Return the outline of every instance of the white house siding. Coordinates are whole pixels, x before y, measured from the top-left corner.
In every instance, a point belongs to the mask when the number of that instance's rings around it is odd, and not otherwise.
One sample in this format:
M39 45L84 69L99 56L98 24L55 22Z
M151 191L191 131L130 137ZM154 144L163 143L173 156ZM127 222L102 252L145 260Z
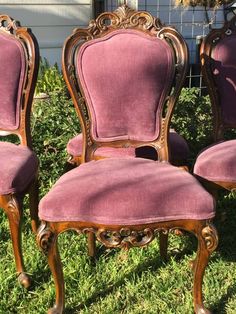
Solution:
M67 36L70 35L74 28L79 26L83 27L88 25L88 21L93 17L93 8L91 0L4 0L0 0L0 14L8 14L13 18L20 21L22 26L30 27L35 35L39 43L41 56L46 57L51 64L57 63L60 64L61 60L62 45Z

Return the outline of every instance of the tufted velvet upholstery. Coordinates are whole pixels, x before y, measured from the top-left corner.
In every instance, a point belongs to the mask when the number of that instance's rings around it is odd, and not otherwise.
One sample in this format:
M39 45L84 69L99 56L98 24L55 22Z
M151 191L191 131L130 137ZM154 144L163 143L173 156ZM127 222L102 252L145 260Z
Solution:
M9 130L13 130L18 128L19 124L19 115L21 95L22 88L25 75L25 58L23 49L20 43L16 40L9 36L5 34L0 34L0 74L1 72L0 81L0 97L1 101L0 108L0 128Z
M0 142L0 159L1 163L0 170L0 195L4 195L10 193L16 193L24 191L31 182L34 177L37 170L38 164L37 159L35 155L28 147L20 145L16 145L11 143L5 142Z
M230 126L236 126L236 55L235 51L236 43L236 35L231 35L222 39L216 46L213 55L213 60L212 64L214 73L216 80L217 86L219 87L218 91L220 96L220 102L222 110L223 121Z
M231 141L222 142L218 144L212 145L211 147L207 148L200 153L196 161L194 168L194 173L199 176L209 181L228 182L236 182L236 169L235 165L236 151L236 140L229 140Z
M120 224L124 225L137 224L184 219L206 219L214 217L214 202L212 196L207 192L203 188L194 177L185 171L166 163L161 163L140 158L132 159L115 159L111 158L106 160L92 161L84 164L68 172L61 177L46 196L41 201L39 207L39 215L41 219L48 221L83 221L106 224Z
M92 134L95 139L99 139L104 141L122 139L140 140L147 141L156 139L159 133L160 118L158 114L168 91L173 78L174 60L173 52L166 42L158 38L149 36L136 30L117 30L101 38L84 43L77 54L77 64L76 66L86 98L92 114Z
M135 148L118 148L106 147L98 148L95 152L95 156L112 157L116 158L119 157L134 157L135 155L139 157L148 158L148 156L151 156L150 159L156 160L157 156L155 155L157 154L152 152L152 148L146 146L144 149L137 149L135 152ZM170 130L169 144L170 146L170 162L173 164L185 161L187 160L189 154L189 150L188 145L184 138L177 133L173 130ZM82 134L80 134L69 140L67 147L67 151L69 155L76 156L80 156L82 153L82 147L83 141Z

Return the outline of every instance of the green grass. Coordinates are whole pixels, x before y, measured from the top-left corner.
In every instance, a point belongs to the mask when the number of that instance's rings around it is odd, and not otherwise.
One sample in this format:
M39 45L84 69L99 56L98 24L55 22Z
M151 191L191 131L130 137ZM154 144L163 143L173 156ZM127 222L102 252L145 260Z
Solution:
M72 313L95 314L114 314L127 313L138 314L142 313L149 314L155 313L166 314L186 314L193 313L192 292L193 276L189 267L189 261L195 256L196 248L196 241L193 236L177 236L171 235L169 246L169 260L166 264L161 261L158 246L158 241L154 241L146 248L125 251L116 249L106 249L98 244L98 259L96 265L92 264L87 254L86 237L69 232L60 236L59 243L64 270L66 289L66 314ZM17 283L15 267L7 220L3 212L0 213L0 314L37 314L46 313L47 309L52 306L55 298L54 284L45 258L36 245L35 238L30 229L28 202L26 197L25 202L23 233L23 248L26 267L34 281L31 291L26 291ZM35 103L32 122L33 138L35 150L40 160L40 196L45 195L55 181L63 172L67 155L65 148L68 139L79 131L79 126L71 101L62 93L54 93L49 100ZM204 278L204 296L208 307L216 314L236 314L236 306L236 196L232 193L221 193L219 198L216 225L219 231L220 241L218 249L212 256Z

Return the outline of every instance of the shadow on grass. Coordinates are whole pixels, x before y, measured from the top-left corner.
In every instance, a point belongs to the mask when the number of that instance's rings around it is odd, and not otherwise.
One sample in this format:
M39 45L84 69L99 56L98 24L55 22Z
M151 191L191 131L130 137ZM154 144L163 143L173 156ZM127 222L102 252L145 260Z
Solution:
M232 204L232 200L231 199L228 203L226 199L221 205L221 207L217 209L217 216L214 223L217 229L219 237L219 244L217 250L222 258L226 261L231 262L236 262L236 244L235 246L236 240L236 198L235 200L235 204ZM234 205L234 208L232 208L232 205ZM221 216L222 214L223 212L223 217Z
M234 285L228 288L227 293L220 298L217 303L216 303L211 307L212 313L217 314L226 314L226 306L228 302L229 299L233 297L236 293L236 282Z
M65 314L73 314L89 307L94 303L101 299L102 298L104 298L118 288L127 282L127 280L131 280L134 274L138 276L136 277L141 277L143 272L147 272L147 269L152 272L156 272L159 268L164 267L165 267L166 263L165 262L161 260L160 256L156 255L158 257L140 264L133 270L124 276L119 280L112 285L108 287L106 287L102 290L96 292L83 303L78 305L71 305L74 307L67 307L65 311ZM188 253L193 251L188 248L187 249L180 252L176 252L170 255L173 257L174 255L175 260L178 260L185 255L190 254ZM111 249L108 254L109 255L113 255L118 251L114 250L114 254ZM101 251L103 251L102 248Z

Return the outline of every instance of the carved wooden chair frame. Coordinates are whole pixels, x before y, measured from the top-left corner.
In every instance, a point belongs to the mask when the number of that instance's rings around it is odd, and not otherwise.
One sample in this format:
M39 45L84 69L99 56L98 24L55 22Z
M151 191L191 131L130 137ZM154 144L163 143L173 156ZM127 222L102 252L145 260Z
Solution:
M214 142L221 142L224 138L224 134L226 130L232 128L236 128L236 125L228 125L223 121L222 117L222 113L220 103L220 98L218 88L216 84L214 76L211 69L212 61L212 56L214 49L219 41L223 39L232 35L232 34L236 35L236 15L230 21L226 22L223 28L211 30L203 42L200 49L200 54L202 69L203 76L207 86L211 102L212 107L213 121L213 138ZM214 193L220 188L224 188L231 191L236 189L236 182L205 182L205 180L202 180L208 189Z
M169 126L173 109L178 97L185 78L188 64L188 54L187 47L183 39L175 29L162 25L159 19L152 17L148 12L130 10L125 4L112 13L102 13L96 20L92 20L87 29L75 29L73 33L66 41L64 45L62 63L64 76L78 115L80 119L84 136L83 151L81 159L83 163L92 160L96 149L103 146L118 147L134 147L151 146L157 151L159 161L168 163L168 146L167 146ZM125 140L104 143L96 141L91 134L91 116L74 64L74 56L78 48L86 41L105 36L116 29L134 29L165 40L173 47L176 57L175 64L175 79L163 104L163 114L161 120L161 131L159 136L154 142L144 142ZM80 234L87 234L93 241L95 237L107 247L123 247L128 248L133 246L137 247L147 245L159 234L161 255L166 255L168 233L173 230L180 229L186 230L194 234L198 239L198 248L197 259L193 262L194 280L194 305L196 313L210 313L204 308L202 297L202 284L204 271L211 253L216 248L218 241L216 231L209 220L200 221L192 220L177 220L179 221L163 222L131 226L113 225L105 225L75 221L71 222L55 222L43 221L39 229L37 239L39 245L48 258L48 262L52 272L56 286L56 304L48 313L64 313L64 283L62 267L57 246L57 237L66 230L74 230ZM90 247L91 253L94 248Z
M74 30L72 35L66 41L63 48L62 67L63 73L78 116L80 120L83 135L83 151L81 157L71 157L70 163L77 165L92 159L98 160L105 157L93 156L96 149L103 146L118 147L133 147L151 146L156 150L160 161L169 160L168 146L166 145L170 121L173 109L184 81L187 66L188 52L187 46L181 36L171 27L165 27L158 18L154 19L151 15L144 11L135 11L124 5L115 12L107 12L103 13L95 20L91 20L88 29L83 29L79 28ZM159 138L152 142L146 143L134 141L115 141L108 143L99 142L94 139L91 134L91 117L82 87L76 73L76 70L73 65L73 61L75 50L86 41L102 37L117 29L134 29L147 34L161 38L168 38L172 44L176 54L176 74L175 76L176 80L173 92L171 89L165 100L165 105L167 109L165 118L163 115L161 133Z
M10 36L19 42L24 49L26 62L25 77L22 88L22 93L20 107L20 118L19 127L13 130L5 129L0 129L0 136L6 136L12 134L16 135L20 139L20 144L32 148L32 143L30 129L30 114L37 77L39 62L39 50L37 42L30 29L29 28L21 27L20 23L14 20L10 17L6 15L0 15L0 32L6 36ZM37 173L34 180L24 193L19 194L13 193L5 195L0 195L0 207L3 208L8 217L10 228L14 252L19 282L26 287L29 287L30 283L30 278L25 272L21 248L21 231L22 209L23 198L25 193L29 193L30 207L30 212L33 231L35 234L39 225L38 212L38 184Z

